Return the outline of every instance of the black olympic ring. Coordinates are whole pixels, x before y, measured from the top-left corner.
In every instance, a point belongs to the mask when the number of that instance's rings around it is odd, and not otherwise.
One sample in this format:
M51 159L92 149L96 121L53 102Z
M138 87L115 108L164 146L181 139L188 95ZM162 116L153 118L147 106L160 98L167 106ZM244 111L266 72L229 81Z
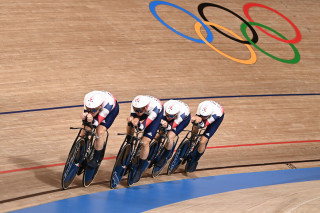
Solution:
M216 7L226 11L232 14L237 17L245 23L250 29L253 35L253 38L250 40L254 43L257 43L258 41L258 35L252 26L244 19L240 16L234 12L226 8L216 4L208 3L201 3L198 7L198 11L203 20L208 21L203 12L204 8L208 7L209 6ZM211 25L212 28L223 35L235 41L243 44L247 44L251 45L252 44L248 41L240 40L228 35L220 30L214 26Z

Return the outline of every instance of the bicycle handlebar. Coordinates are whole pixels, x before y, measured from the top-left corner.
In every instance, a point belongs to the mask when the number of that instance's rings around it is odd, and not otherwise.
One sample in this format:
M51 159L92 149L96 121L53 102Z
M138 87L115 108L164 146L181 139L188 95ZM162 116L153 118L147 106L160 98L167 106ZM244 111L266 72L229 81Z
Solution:
M166 128L161 125L160 124L159 130L165 132L165 133L168 132L167 128Z
M89 128L94 129L93 124L92 126L92 122L88 122L87 119L83 120L82 122L84 126L88 126Z
M82 127L68 127L71 129L82 129Z
M196 124L194 120L192 123L194 127L195 126L198 128L203 129L205 127L201 127L200 124L202 122L197 123ZM192 126L192 128L193 128L193 127Z
M84 127L68 127L71 129L80 129L80 130L82 129L86 131L86 132L91 134L95 136L97 138L98 138L97 134L94 132L95 128L93 127L92 123L87 121L87 119L86 119L82 121L82 123ZM90 128L90 130L84 128L86 127L86 126Z
M130 128L134 128L135 130L135 135L131 135L126 133L117 133L117 135L129 135L137 139L139 138L137 137L142 131L141 132L137 126L132 126L134 125L130 122L129 121L128 125Z
M137 126L135 126L131 123L133 122L129 122L128 125L130 128L134 128L137 133L139 133L143 131L144 130L140 130Z

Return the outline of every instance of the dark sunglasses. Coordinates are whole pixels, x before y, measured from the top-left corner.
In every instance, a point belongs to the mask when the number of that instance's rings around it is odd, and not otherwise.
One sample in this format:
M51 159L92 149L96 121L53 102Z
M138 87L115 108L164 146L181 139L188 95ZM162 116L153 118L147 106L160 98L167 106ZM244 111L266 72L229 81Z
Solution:
M202 116L200 115L201 118L205 120L209 118L209 116Z
M166 117L171 118L175 118L177 116L175 115L171 115L166 113Z
M145 108L146 107L139 108L133 107L133 108L136 113L140 113L144 112Z
M90 113L97 113L95 112L99 111L100 107L95 107L97 108L87 108L87 111Z

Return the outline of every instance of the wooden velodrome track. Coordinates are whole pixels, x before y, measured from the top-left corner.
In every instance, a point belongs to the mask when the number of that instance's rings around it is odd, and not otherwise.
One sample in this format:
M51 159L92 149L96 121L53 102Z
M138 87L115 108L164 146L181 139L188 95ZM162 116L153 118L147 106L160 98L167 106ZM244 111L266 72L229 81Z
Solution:
M302 58L295 64L284 63L269 57L252 46L258 60L252 65L239 63L220 54L205 44L192 41L171 31L156 19L149 9L150 1L132 0L105 1L99 0L41 0L17 0L13 1L1 0L0 5L0 39L1 43L0 72L1 76L0 141L0 211L5 212L86 194L109 190L110 175L117 152L124 138L116 133L125 131L125 119L129 114L130 102L137 94L150 94L160 99L181 98L189 105L194 115L198 104L207 97L212 97L224 106L226 115L221 127L213 137L195 173L185 175L182 169L170 177L164 174L152 179L149 169L137 185L183 179L236 173L316 167L320 167L320 80L319 67L320 41L319 12L320 4L318 0L299 1L255 0L254 2L267 5L283 14L296 25L302 36L301 41L294 44ZM110 135L105 157L98 175L90 187L84 189L78 176L70 190L61 191L60 181L64 163L76 133L68 127L80 125L79 116L84 95L91 90L106 90L112 92L120 103L120 113L109 131ZM260 212L317 212L320 208L320 181L298 183L256 188L220 194L163 207L163 211L172 212L181 211ZM194 28L195 18L179 9L168 5L157 5L156 12L167 24L183 34L199 40ZM282 17L266 8L252 7L249 11L253 20L276 30L290 40L297 36L294 28ZM220 1L184 0L168 0L202 20L197 8L203 2L216 3L238 14L247 20L242 7L251 1L233 0ZM252 56L246 46L230 39L210 28L214 38L211 44L226 54L238 59L247 60ZM227 11L216 7L205 7L204 13L208 20L229 29L244 39L240 27L242 21ZM254 26L259 37L258 46L277 57L290 60L295 56L291 45L272 38ZM118 188L126 187L125 180ZM203 26L201 32L207 37ZM247 29L250 39L253 34Z

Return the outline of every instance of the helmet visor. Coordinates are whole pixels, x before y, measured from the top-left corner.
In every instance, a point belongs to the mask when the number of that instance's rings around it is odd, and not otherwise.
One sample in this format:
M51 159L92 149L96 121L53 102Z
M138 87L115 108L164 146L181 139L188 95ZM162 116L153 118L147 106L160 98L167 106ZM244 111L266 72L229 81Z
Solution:
M134 107L133 106L133 110L137 113L141 113L145 111L145 107L138 108Z
M101 107L99 106L95 108L88 108L87 106L87 111L90 113L95 113L100 110Z
M206 120L210 117L209 116L205 116L201 115L199 116L203 119L201 120Z
M174 115L169 114L166 112L165 114L167 118L171 118L171 119L176 117L178 115L176 114L172 114Z

